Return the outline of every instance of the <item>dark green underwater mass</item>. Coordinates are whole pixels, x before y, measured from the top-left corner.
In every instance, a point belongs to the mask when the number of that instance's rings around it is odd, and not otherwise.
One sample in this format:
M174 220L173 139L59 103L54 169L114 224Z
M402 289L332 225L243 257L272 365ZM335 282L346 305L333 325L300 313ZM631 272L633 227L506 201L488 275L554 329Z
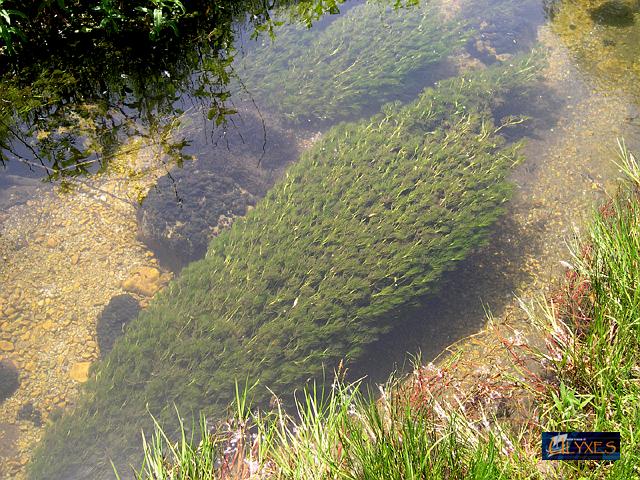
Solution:
M104 478L112 476L110 457L120 466L139 460L140 430L151 431L151 413L170 430L176 423L174 405L185 417L200 412L219 419L233 399L235 381L260 379L256 401L265 406L273 392L282 396L333 369L341 359L357 360L366 347L397 324L398 312L425 295L437 293L442 275L485 241L491 227L502 212L512 189L507 177L519 158L516 145L509 145L500 134L502 125L493 120L493 111L524 92L537 76L537 69L525 59L443 81L406 106L386 105L380 114L359 123L341 124L328 131L284 176L253 211L211 242L206 258L192 264L140 314L106 358L96 366L80 405L49 428L31 464L31 478Z
M368 2L352 7L322 30L290 25L277 30L274 43L266 38L264 47L252 49L243 60L246 70L239 68L238 73L246 88L270 109L284 114L296 122L315 121L332 122L357 118L368 112L373 115L385 102L399 100L407 101L416 97L437 65L464 43L469 33L462 22L443 19L437 3L425 1L415 5L394 9L385 2Z

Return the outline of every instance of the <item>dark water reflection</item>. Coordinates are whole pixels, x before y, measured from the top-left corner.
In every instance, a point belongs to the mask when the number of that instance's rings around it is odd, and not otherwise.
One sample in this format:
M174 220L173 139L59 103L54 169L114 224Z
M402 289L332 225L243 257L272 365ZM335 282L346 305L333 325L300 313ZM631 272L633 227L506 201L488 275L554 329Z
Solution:
M288 0L265 3L248 0L233 3L223 18L216 18L215 29L208 22L208 12L187 23L179 37L163 37L156 43L126 35L87 40L74 43L75 39L39 39L46 47L25 52L12 64L0 62L3 75L0 92L5 102L1 105L0 142L0 164L11 173L57 180L80 175L88 175L107 168L109 160L128 139L135 136L158 142L162 140L165 154L175 165L181 162L184 148L191 140L174 136L183 112L196 108L202 110L207 122L205 130L210 134L236 112L230 97L238 87L231 85L234 74L233 59L254 36L267 35L274 25L272 17L292 3ZM290 20L311 24L333 9L316 2L303 2L303 7L295 10Z

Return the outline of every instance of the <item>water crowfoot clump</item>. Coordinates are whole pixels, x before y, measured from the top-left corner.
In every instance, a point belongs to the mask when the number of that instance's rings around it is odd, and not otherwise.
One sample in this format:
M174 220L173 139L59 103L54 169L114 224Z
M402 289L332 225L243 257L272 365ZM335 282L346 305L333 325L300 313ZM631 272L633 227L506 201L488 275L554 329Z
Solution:
M369 2L353 7L322 30L308 30L303 26L287 26L277 31L277 37L273 43L251 51L242 64L247 70L239 69L239 74L251 94L269 108L283 113L296 122L320 121L325 122L358 118L373 113L385 102L412 99L428 82L429 72L458 47L463 45L468 35L461 23L443 20L436 5L425 1L417 5L397 10L390 10L383 5Z
M188 266L179 278L156 297L94 371L82 403L49 430L35 456L31 470L32 478L75 478L79 472L95 480L111 474L110 458L121 465L138 457L141 428L151 431L149 412L170 430L175 424L174 404L183 415L202 413L217 419L234 399L235 379L259 379L262 386L255 389L255 403L265 406L273 393L284 394L334 368L342 358L357 359L365 347L394 326L401 308L416 302L419 297L437 292L442 274L483 243L510 194L509 171L518 160L517 145L507 145L499 133L504 125L494 123L491 110L519 93L537 76L535 68L525 60L448 80L424 91L416 101L404 107L391 105L369 120L334 127L299 160L251 212L213 240L205 258Z

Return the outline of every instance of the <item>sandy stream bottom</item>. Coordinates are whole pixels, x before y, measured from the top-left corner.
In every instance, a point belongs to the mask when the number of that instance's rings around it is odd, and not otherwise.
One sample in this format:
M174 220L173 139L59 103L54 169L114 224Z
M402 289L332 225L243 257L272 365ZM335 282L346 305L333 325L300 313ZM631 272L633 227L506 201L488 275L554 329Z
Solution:
M112 296L124 293L121 284L139 267L159 268L152 254L137 239L135 204L139 194L149 188L162 169L149 167L155 155L152 148L141 148L133 155L120 156L123 168L131 160L141 173L135 181L122 181L117 174L125 171L115 166L113 173L78 184L71 193L62 193L43 186L33 199L7 210L0 232L0 325L1 355L13 362L20 372L20 386L15 394L0 405L0 478L24 478L24 466L49 417L73 404L78 395L80 384L86 381L88 366L100 356L96 338L96 318ZM43 422L17 418L20 407L30 403L39 413ZM156 279L157 288L171 277L165 273ZM138 295L143 304L147 299Z
M136 239L136 201L166 170L156 165L158 155L153 147L142 147L121 157L110 173L91 179L67 194L43 187L37 196L0 214L0 358L11 360L20 371L21 385L15 394L0 405L0 479L24 479L26 463L49 418L74 405L90 364L99 357L96 335L96 317L113 296L124 293L122 283L142 266L157 270L154 291L162 287L172 276L160 269L152 253ZM565 240L589 216L591 206L604 197L604 190L617 173L609 161L615 150L615 139L626 134L629 139L629 103L616 93L605 95L582 83L568 55L545 26L540 31L540 40L551 50L546 75L549 86L568 101L553 129L528 142L525 150L527 160L514 177L519 188L500 229L482 255L458 271L460 297L442 299L435 315L457 320L447 339L450 343L473 332L481 331L458 345L466 359L460 368L460 381L477 382L496 373L507 360L493 329L481 329L486 322L481 299L489 306L506 337L528 333L528 324L512 294L528 300L546 292L563 271L559 261L569 259ZM30 402L41 414L42 423L18 418L19 409ZM439 351L429 351L429 340L420 341L426 359L435 356ZM133 181L126 173L132 164L137 173ZM149 298L137 295L144 305Z

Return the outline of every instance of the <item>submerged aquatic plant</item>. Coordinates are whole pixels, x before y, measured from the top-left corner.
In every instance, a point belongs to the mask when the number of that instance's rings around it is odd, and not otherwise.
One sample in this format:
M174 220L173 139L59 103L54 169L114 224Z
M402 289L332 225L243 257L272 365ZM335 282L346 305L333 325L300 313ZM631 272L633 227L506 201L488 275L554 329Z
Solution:
M517 145L507 145L499 133L505 125L494 123L491 111L536 78L537 70L526 60L441 82L437 87L425 90L416 101L404 107L390 105L372 119L331 129L244 219L212 241L206 258L187 267L179 278L157 296L93 373L83 402L48 431L31 465L31 478L66 478L87 471L93 479L109 474L111 457L121 465L139 454L139 430L148 425L149 412L171 429L174 403L185 416L200 411L213 418L222 414L233 400L235 378L257 378L276 393L288 392L336 365L342 358L357 359L366 346L393 327L401 308L415 303L420 297L437 291L442 275L482 244L512 191L507 176L518 159ZM265 388L256 388L256 403L264 405L272 394Z
M270 108L283 113L296 122L319 120L325 122L357 118L374 112L387 101L412 99L427 84L431 69L464 43L468 35L462 23L443 20L435 3L424 1L403 9L392 9L383 2L369 2L353 7L322 30L307 30L306 26L289 25L276 31L276 41L250 51L243 61L246 70L238 72L249 91Z

